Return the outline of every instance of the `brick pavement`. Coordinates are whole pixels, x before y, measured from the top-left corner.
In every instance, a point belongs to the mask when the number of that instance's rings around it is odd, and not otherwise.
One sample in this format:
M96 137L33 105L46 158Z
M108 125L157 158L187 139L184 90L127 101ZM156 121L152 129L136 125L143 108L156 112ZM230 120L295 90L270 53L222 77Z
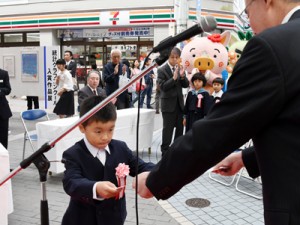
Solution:
M198 225L207 224L211 225L218 224L230 225L235 224L241 225L246 224L263 225L262 205L262 201L258 200L236 191L234 185L227 187L216 182L208 178L207 173L183 188L181 191L166 201L156 201L155 199L145 200L138 197L139 224L152 224L165 225L170 224L174 225L178 224L187 225L194 224ZM12 184L14 204L14 212L10 214L8 220L10 225L19 225L40 224L40 203L41 195L39 177L38 173L35 167L31 165L27 169L23 170L12 179ZM64 212L68 204L69 198L63 190L61 184L62 174L55 174L52 176L48 176L47 187L47 196L49 207L50 225L60 224ZM15 168L21 160L23 143L23 128L19 118L19 112L26 108L26 101L10 99L10 103L15 115L10 121L10 128L12 133L9 138L9 148L11 167ZM156 114L155 129L153 136L152 152L150 156L146 150L141 152L140 156L147 161L157 162L161 157L159 149L161 141L161 116ZM126 192L128 214L125 225L132 225L136 224L135 211L135 193L129 186ZM260 195L261 185L256 182L243 178L240 183L241 188ZM210 201L210 206L203 208L196 208L188 206L185 201L192 198L202 198ZM26 146L29 154L30 146ZM56 118L53 114L49 117ZM130 185L132 178L129 178Z

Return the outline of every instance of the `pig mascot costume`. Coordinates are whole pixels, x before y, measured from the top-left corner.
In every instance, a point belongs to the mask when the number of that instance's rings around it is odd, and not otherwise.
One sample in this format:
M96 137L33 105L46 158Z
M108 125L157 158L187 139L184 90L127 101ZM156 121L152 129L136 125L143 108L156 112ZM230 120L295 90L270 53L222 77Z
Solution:
M226 82L228 75L226 69L228 61L228 53L226 47L224 47L228 45L231 36L229 31L226 31L221 34L214 34L204 37L199 38L197 37L192 40L186 45L184 47L182 51L181 58L182 63L185 67L188 73L189 81L195 72L200 72L205 75L207 80L207 84L205 88L210 94L213 92L212 85L213 80L218 77L223 78Z

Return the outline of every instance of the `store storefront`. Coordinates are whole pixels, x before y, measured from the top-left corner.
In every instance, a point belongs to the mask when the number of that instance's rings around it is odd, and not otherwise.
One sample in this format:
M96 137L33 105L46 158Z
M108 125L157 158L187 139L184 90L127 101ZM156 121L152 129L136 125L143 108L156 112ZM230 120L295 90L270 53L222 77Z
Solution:
M14 54L16 70L20 67L22 60L22 52L31 50L38 51L39 73L40 78L46 72L40 69L44 68L43 59L44 54L41 49L55 47L57 50L57 57L62 59L64 51L71 50L77 65L77 75L79 79L84 80L87 73L94 65L100 71L110 59L110 54L111 50L117 48L121 50L122 56L132 62L136 59L141 60L161 41L171 35L175 35L177 31L173 0L166 1L162 7L160 1L142 2L135 0L121 2L117 1L113 2L108 1L104 1L100 8L95 9L92 4L82 4L83 1L75 1L61 0L54 4L49 1L41 1L36 4L15 5L14 7L6 6L4 11L8 13L0 18L0 48L4 48L7 52L2 57L10 53L7 47L21 48ZM203 8L201 12L201 16L214 16L217 21L217 28L214 32L220 33L226 30L231 30L233 34L239 30L243 30L244 25L236 12L222 9L221 5L226 3L216 0L215 3L220 3L220 7L212 9ZM24 84L29 84L29 81L23 81L20 74L16 71L16 76L12 77L11 82L14 86L21 87L14 90L13 94L20 95L15 90L20 90L24 95L27 90ZM192 26L198 18L195 6L190 6L186 15L186 22L188 27ZM42 78L32 84L41 86ZM89 0L85 0L95 4L99 1ZM44 13L40 13L41 8L45 9ZM0 67L4 63L0 61ZM227 4L232 5L229 1ZM213 2L210 0L207 3ZM72 5L70 9L68 7Z
M83 78L86 74L94 65L98 70L102 70L103 66L110 60L110 53L112 49L120 49L122 53L122 59L127 59L131 63L136 59L142 61L147 54L153 49L154 27L140 26L142 27L119 27L95 29L76 29L58 30L58 37L60 40L60 44L63 52L67 50L71 50L73 54L73 58L77 64L77 75L79 79Z

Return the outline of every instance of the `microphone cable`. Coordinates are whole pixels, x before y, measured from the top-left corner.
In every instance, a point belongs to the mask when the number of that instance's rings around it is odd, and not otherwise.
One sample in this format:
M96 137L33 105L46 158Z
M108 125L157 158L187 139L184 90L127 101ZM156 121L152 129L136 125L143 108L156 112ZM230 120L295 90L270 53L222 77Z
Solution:
M135 198L136 224L139 225L139 221L138 206L138 191L137 193L138 187L138 181L139 157L139 132L140 114L140 108L142 103L140 102L142 89L141 91L142 83L142 81L143 77L141 77L139 85L138 90L140 90L138 93L138 108L137 115L136 134L136 169L135 173L136 175L135 179L136 183L135 190ZM146 57L144 60L144 62L141 70L142 72L145 68L145 65L148 60L150 55L152 54L152 50ZM145 88L144 90L146 90Z

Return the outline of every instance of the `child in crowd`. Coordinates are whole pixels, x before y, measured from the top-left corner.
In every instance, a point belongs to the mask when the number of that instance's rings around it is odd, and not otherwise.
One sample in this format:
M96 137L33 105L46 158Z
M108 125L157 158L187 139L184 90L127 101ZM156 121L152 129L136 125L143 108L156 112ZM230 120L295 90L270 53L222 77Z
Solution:
M206 84L206 80L205 76L200 73L195 73L192 78L191 81L194 87L194 89L190 90L187 96L184 109L184 117L183 124L186 128L186 132L190 129L191 129L194 122L200 119L204 118L211 107L212 103L212 98L207 91L203 88Z
M221 78L215 78L213 81L213 85L214 93L213 91L212 95L214 99L214 103L216 103L220 101L221 97L223 94L222 87L223 89L224 84L224 80Z
M84 138L71 147L63 153L63 157L66 161L63 182L64 189L71 198L69 205L63 217L62 225L80 225L84 224L93 225L123 225L127 214L126 208L125 195L120 196L120 192L124 191L125 187L118 187L118 181L116 177L116 168L120 163L124 163L130 167L129 176L136 176L136 158L124 142L112 139L114 131L117 115L115 107L111 102L79 126L80 131L84 134ZM102 96L91 96L83 101L80 108L80 115L81 117L98 104L106 97ZM142 160L138 158L138 173L151 170L155 165L151 163L146 163Z

